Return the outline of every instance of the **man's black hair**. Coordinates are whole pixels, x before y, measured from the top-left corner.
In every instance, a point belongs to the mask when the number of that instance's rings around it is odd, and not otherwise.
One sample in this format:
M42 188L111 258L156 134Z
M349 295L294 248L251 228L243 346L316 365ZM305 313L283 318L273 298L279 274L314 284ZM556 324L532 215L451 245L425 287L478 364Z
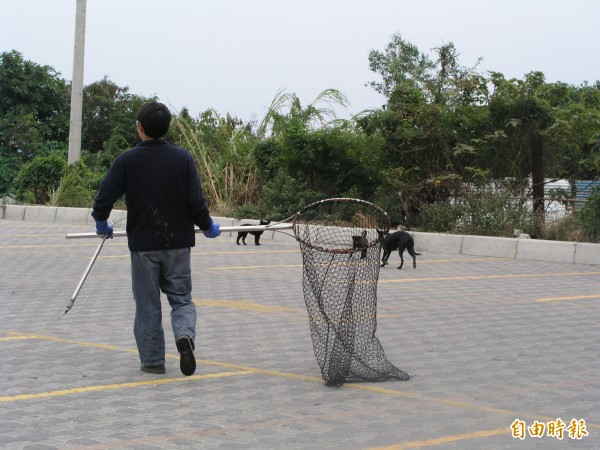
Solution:
M140 108L137 119L142 126L146 135L156 139L163 138L167 133L169 129L171 118L171 114L168 108L164 104L154 101L145 104Z

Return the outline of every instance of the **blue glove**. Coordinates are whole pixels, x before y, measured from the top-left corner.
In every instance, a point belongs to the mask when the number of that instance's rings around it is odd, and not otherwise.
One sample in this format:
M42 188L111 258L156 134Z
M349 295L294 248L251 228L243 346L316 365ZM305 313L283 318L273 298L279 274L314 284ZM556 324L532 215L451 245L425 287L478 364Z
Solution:
M113 237L113 225L108 223L107 220L103 220L105 221L96 221L96 234L101 235L108 235L109 239Z
M214 223L211 218L211 225L209 229L203 231L204 236L208 238L215 238L219 236L220 234L220 226L218 223Z

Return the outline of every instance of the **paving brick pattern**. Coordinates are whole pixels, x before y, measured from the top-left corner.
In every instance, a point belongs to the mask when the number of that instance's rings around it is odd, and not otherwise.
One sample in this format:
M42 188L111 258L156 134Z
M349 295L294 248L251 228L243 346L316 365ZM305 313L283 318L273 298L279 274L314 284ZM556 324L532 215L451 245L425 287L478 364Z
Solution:
M398 254L391 255L390 265L381 270L378 288L378 336L390 362L414 376L412 380L325 387L314 356L302 294L302 259L296 242L265 240L262 246L236 246L234 236L210 240L200 237L192 253L194 296L198 306L197 374L188 378L181 376L165 300L164 317L168 356L165 376L141 373L132 330L133 310L129 274L129 255L124 238L107 241L71 312L59 320L99 240L65 240L65 233L93 231L89 226L6 220L0 220L1 313L0 328L0 449L369 449L373 448L496 449L600 449L600 266L425 253L417 259L417 269L396 270ZM525 436L523 440L512 437L511 424L518 418L528 425L538 422L585 420L587 435L581 439Z

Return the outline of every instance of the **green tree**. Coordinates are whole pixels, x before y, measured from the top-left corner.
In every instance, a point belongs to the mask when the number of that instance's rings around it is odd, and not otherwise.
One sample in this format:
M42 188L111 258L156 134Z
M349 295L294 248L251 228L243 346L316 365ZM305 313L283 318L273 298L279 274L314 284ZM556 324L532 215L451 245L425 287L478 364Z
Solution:
M586 84L578 87L559 83L548 85L546 95L550 100L555 108L554 121L544 132L550 153L547 159L549 176L574 180L594 178L600 173L600 82L596 82L592 87Z
M82 126L82 148L92 154L103 152L109 153L111 161L119 153L134 146L139 140L135 123L139 109L147 101L155 100L155 98L148 98L130 93L128 87L120 87L106 76L101 80L84 87Z
M68 134L69 110L69 87L55 70L48 66L42 66L30 61L24 60L20 52L14 51L0 53L0 194L8 191L20 167L37 156L46 154L50 148L56 148L58 142L65 153Z
M429 80L434 64L427 55L421 53L415 45L403 39L400 34L395 34L390 42L384 51L374 50L369 53L369 69L382 77L381 81L374 81L367 83L381 94L390 97L393 91L399 86L403 85L422 92L426 91L426 86Z
M15 181L16 196L19 201L35 204L46 204L50 199L51 194L59 187L62 178L67 168L67 162L63 157L52 155L37 158L25 164L19 171Z
M471 140L487 132L488 119L484 102L488 94L486 80L472 68L462 67L458 61L458 54L452 42L434 50L436 57L432 59L422 53L413 45L403 40L400 35L395 35L384 52L372 51L369 56L370 69L380 75L382 80L369 84L389 99L383 109L374 111L357 118L357 125L369 135L381 134L384 140L383 155L387 163L378 176L382 183L379 192L388 192L398 204L399 208L392 208L408 226L423 204L444 200L459 187L462 181L482 172L478 167L473 167L473 154L476 150Z
M280 90L275 96L267 112L261 121L256 133L259 138L264 138L270 131L273 136L282 133L292 132L296 130L314 130L326 126L334 126L346 123L337 119L335 106L347 107L349 101L342 92L334 89L325 89L310 103L304 107L295 93L290 93Z
M280 92L273 101L269 110L258 129L259 137L269 130L272 136L255 147L255 158L267 182L286 180L285 186L289 186L297 180L305 185L311 196L323 197L342 196L359 196L366 199L373 199L375 191L378 157L381 153L381 140L376 136L369 136L353 128L351 122L337 119L335 106L346 107L347 98L340 91L329 89L324 91L312 102L304 106L296 94Z

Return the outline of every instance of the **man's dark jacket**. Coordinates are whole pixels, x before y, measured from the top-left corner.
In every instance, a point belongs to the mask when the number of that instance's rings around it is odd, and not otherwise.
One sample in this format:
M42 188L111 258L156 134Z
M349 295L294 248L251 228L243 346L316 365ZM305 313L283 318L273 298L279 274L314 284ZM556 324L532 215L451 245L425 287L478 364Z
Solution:
M190 153L161 139L140 142L136 147L120 155L115 159L100 186L98 194L94 202L92 215L97 221L107 220L115 202L124 194L127 208L127 231L129 250L134 251L150 251L193 247L195 243L194 223L202 230L210 228L212 220L203 195L198 174Z

